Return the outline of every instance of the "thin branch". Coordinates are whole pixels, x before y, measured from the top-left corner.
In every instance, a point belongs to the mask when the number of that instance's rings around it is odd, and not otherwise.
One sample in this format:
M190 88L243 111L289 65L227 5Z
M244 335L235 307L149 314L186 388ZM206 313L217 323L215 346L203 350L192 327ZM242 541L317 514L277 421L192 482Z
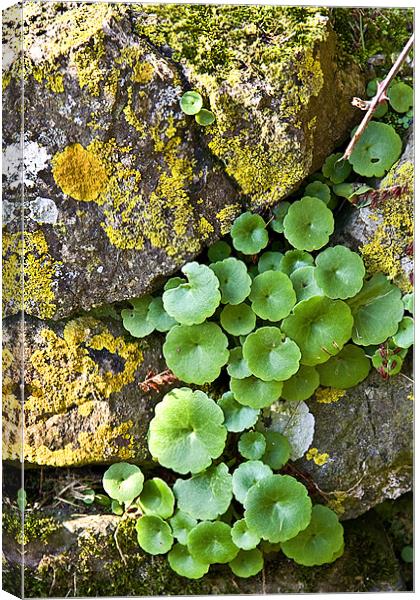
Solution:
M337 162L347 160L352 153L356 144L364 132L369 122L373 116L380 103L385 101L388 99L386 95L389 86L391 82L396 75L407 56L414 42L414 33L410 38L386 77L382 82L378 83L376 95L369 101L364 101L357 98L353 98L352 104L359 107L361 109L367 111L362 121L356 131L345 151L342 158Z

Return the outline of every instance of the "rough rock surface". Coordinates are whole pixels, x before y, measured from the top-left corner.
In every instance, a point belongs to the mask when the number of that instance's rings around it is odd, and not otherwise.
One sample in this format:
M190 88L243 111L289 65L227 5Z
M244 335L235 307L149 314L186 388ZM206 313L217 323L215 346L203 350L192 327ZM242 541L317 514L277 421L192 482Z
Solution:
M4 16L5 55L3 119L5 223L4 243L4 295L6 315L16 313L22 305L27 313L43 319L67 317L78 310L141 295L193 257L207 244L227 231L234 217L246 206L267 206L289 194L349 133L355 114L348 101L360 92L363 81L358 66L337 66L338 51L329 18L313 8L257 7L159 6L28 2L24 6L25 50L23 71L16 52L16 37L19 33L19 8L10 9ZM179 110L179 97L192 86L200 90L216 117L216 124L205 129ZM21 71L24 75L24 173L20 172ZM20 257L24 255L25 291L21 298ZM22 194L25 232L21 240ZM209 22L214 40L208 37L205 22Z
M407 292L412 291L413 277L414 191L414 133L412 129L408 136L405 149L402 156L380 183L377 190L367 196L371 201L371 205L358 209L354 209L344 228L337 236L336 243L342 243L361 252L369 273L384 272L402 289Z
M355 388L349 389L338 401L331 403L321 403L313 399L307 403L315 419L315 432L312 446L329 455L327 462L321 466L302 458L295 465L305 471L321 490L326 493L324 497L343 519L354 518L388 498L397 498L412 488L413 433L413 390L411 381L402 373L384 382L376 371L372 371L369 377Z
M3 380L3 459L18 461L22 453L28 465L69 466L113 462L118 460L151 461L146 442L147 429L159 394L152 390L145 392L139 386L151 371L158 373L166 369L161 353L161 340L158 335L148 337L147 342L131 339L119 323L109 318L107 324L91 316L83 316L65 322L49 323L29 318L25 319L24 354L25 376L25 399L22 413L19 388L21 368L22 347L21 324L17 317L9 318L4 325ZM25 428L24 446L22 450L22 424ZM162 393L170 388L163 386Z
M263 572L248 579L236 578L227 566L213 566L202 580L193 581L177 576L169 567L164 557L144 554L136 543L133 519L119 528L118 541L127 563L122 562L113 537L118 518L111 515L69 516L55 521L42 513L29 513L25 535L25 597L101 596L254 594L400 591L404 589L398 563L380 520L373 513L345 523L346 548L342 557L332 564L319 567L300 567L280 554L267 555ZM16 594L20 579L20 547L16 541L19 530L19 515L8 513L5 520L5 531L3 539L4 559L3 585L6 590Z

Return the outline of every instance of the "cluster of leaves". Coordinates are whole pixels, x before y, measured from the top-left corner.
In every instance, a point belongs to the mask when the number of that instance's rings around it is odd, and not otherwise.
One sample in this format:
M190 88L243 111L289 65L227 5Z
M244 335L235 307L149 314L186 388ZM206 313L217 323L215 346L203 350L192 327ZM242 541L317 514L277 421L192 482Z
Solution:
M210 125L215 121L215 117L213 113L207 109L203 108L203 100L201 95L195 91L186 91L180 99L180 106L182 111L189 116L194 116L197 123L202 126L206 126Z

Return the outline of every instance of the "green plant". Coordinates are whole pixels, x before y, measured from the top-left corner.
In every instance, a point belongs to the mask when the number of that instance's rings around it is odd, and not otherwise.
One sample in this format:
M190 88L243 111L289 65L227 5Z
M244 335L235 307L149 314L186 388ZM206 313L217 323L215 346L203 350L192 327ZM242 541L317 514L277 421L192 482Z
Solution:
M349 159L349 161L357 173L369 177L382 177L389 168L393 165L400 155L402 147L402 143L401 139L392 126L379 122L371 121L357 143Z
M197 92L192 90L184 93L180 100L180 106L182 111L187 115L194 116L197 123L202 126L207 126L212 124L215 120L215 115L207 109L203 108L203 100L201 95Z
M322 247L326 244L334 228L334 219L331 210L327 208L324 202L318 198L306 196L291 205L284 220L284 234L286 238L292 246L299 250L313 251Z

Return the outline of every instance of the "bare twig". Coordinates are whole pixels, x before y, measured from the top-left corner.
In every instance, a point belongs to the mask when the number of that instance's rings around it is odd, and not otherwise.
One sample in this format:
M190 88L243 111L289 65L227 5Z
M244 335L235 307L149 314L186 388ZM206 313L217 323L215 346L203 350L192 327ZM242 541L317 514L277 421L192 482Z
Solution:
M407 56L414 42L414 33L410 38L386 77L382 82L378 83L376 95L369 101L364 101L357 98L353 98L352 104L359 107L361 109L367 111L363 119L352 138L343 155L337 162L347 160L352 153L356 144L364 132L369 122L373 116L379 104L387 100L386 93L391 82L396 75Z

